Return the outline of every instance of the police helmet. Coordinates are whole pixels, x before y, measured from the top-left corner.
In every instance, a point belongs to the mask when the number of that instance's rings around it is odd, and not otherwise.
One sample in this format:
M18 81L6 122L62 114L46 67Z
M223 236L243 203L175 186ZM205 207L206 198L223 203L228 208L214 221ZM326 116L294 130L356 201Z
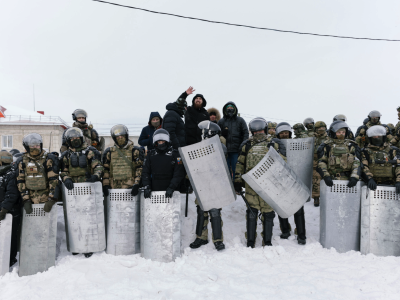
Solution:
M118 146L124 147L128 143L129 137L129 132L128 128L124 125L120 124L113 126L110 131L110 133L115 143L118 144L117 139L118 136L124 136L125 138L125 143L124 145L120 145Z
M22 142L24 147L29 154L30 150L31 145L32 146L36 146L40 145L40 152L42 152L43 148L43 140L41 135L36 133L31 133L29 134L28 134L24 137Z

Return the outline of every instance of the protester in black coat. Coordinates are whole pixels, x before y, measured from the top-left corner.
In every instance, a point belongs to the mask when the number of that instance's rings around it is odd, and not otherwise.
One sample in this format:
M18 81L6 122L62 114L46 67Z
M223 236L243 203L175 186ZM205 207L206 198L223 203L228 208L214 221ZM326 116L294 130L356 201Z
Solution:
M153 142L153 138L152 138L154 133L157 129L161 128L162 120L161 115L157 112L151 112L149 119L148 125L143 128L138 140L139 145L143 147L147 147L147 151L154 149ZM159 119L157 122L157 118Z
M205 99L202 94L198 94L194 96L192 102L192 106L187 107L185 115L185 124L186 144L189 145L197 143L202 141L202 130L198 126L199 123L205 120L210 120L210 117L207 111L204 107L205 107L207 103Z

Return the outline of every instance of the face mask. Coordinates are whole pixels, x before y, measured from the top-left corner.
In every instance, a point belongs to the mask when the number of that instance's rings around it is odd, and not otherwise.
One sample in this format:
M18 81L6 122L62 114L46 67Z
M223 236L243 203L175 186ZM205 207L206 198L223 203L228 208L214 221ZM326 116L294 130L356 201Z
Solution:
M160 124L160 121L151 121L152 126L156 128L158 128Z
M168 145L167 143L162 143L164 144L157 144L157 145L156 149L160 151L160 152L164 152L166 149L167 151Z
M74 139L76 140L72 140L71 143L72 147L75 148L79 148L82 144L81 140L79 139Z
M259 140L263 138L264 136L265 138L265 133L256 133L258 134L254 134L254 138L257 140Z
M380 137L371 137L370 140L372 145L377 146L381 146L383 143L383 136L378 136Z
M234 109L227 109L227 115L231 117L232 117L234 113Z
M36 156L40 154L41 152L39 148L30 148L30 153L32 156Z
M126 138L124 137L120 138L117 139L117 144L120 146L124 146L126 142Z

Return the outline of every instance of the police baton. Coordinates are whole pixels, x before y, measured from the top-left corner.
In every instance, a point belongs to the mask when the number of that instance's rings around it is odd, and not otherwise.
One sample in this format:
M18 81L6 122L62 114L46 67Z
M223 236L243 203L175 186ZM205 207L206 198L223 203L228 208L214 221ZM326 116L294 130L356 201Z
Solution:
M185 217L189 216L188 215L188 202L189 190L189 186L187 186L186 193L186 202L185 213Z
M250 206L250 205L247 199L246 199L243 191L241 191L240 194L242 197L244 201L251 213L254 219L255 217L256 219L256 217Z

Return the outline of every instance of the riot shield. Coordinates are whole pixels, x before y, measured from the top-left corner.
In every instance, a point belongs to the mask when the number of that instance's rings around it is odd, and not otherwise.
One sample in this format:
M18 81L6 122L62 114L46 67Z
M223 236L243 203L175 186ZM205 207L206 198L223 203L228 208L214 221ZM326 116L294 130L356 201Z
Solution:
M359 181L355 187L347 188L348 181L342 180L333 180L333 187L328 187L322 179L321 183L320 206L320 243L325 248L335 248L338 252L343 253L353 250L360 251L360 237L361 215L361 189L364 183Z
M33 210L31 214L26 214L25 209L22 209L22 222L20 242L19 267L19 276L33 275L39 272L43 272L55 265L56 253L57 225L57 210L58 206L54 205L49 213L43 211L44 203L42 204L32 204Z
M310 196L311 198L313 171L314 145L314 137L308 137L310 138L292 139L283 139L282 142L284 142L286 147L286 151L287 163L300 179L310 190Z
M304 184L273 147L270 147L268 152L264 157L253 169L242 176L242 177L251 188L265 201L271 206L280 217L284 218L288 218L298 211L306 202L309 198L310 194L309 188Z
M62 189L63 193L65 226L67 245L68 252L76 253L82 253L97 252L105 250L106 246L105 231L105 223L102 185L100 182L90 183L74 183L74 189L69 190L63 185Z
M218 135L195 144L179 148L179 152L183 161L187 173L200 206L202 210L207 211L214 208L222 208L232 203L236 200L236 194L233 186L231 174L229 173L224 152Z
M151 192L151 198L145 199L142 191L140 196L141 222L140 240L141 250L141 256L147 259L163 262L171 262L181 255L181 212L180 193L174 191L173 198L165 198L165 191L162 192Z
M110 189L107 199L106 230L107 244L106 253L116 255L128 255L138 253L140 252L140 206L139 193L136 197L131 195L131 189Z
M396 194L395 187L378 186L374 192L365 186L362 188L361 209L361 253L366 254L371 253L380 256L400 256L400 203L399 195Z
M0 221L0 276L2 276L7 273L9 272L10 254L11 245L12 223L13 216L10 214L6 214L6 215L5 219Z

